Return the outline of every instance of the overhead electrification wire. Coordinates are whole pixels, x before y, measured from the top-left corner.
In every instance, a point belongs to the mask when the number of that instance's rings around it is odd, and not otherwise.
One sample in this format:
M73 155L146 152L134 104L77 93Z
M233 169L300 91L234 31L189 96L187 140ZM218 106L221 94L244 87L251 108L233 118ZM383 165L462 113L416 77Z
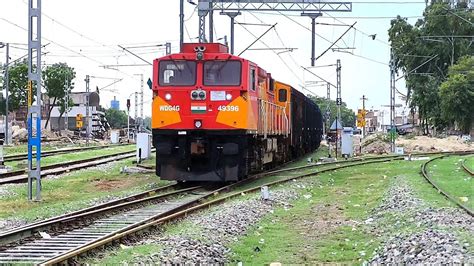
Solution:
M313 31L287 15L280 12L279 13L288 19L292 21L301 27L311 32ZM378 63L389 66L388 65L388 64L366 57L361 55L357 55L352 53L348 53L353 56L354 56L371 61L377 63ZM318 36L329 43L331 43L332 45L333 42L322 36L316 33L314 33ZM336 44L334 45L335 47L342 48ZM349 24L348 26L350 26Z
M104 63L100 61L88 56L69 48L66 46L47 38L43 35L42 39L43 39L58 46L71 52L81 56L100 65L104 65ZM0 18L0 20L2 20L6 22L27 32L29 30L9 20L4 18ZM128 76L132 78L136 78L131 75L125 72L119 70L115 70L117 71Z
M296 74L291 67L289 67L285 60L281 57L281 55L277 53L278 52L272 50L272 52L276 54L282 62L288 69L299 81L302 85L304 83L298 75L296 75ZM247 29L244 25L238 24L240 26L251 35L255 38L259 38L254 33ZM259 42L260 42L268 48L270 49L271 47L264 42L264 41L260 39Z
M300 78L286 62L281 56L280 53L275 52L277 51L272 50L279 58L293 75L297 79L299 80L300 84L299 83L300 88L306 91L315 96L319 96L312 91L308 89L307 88L305 83L303 79ZM287 48L287 46L281 37L276 27L273 28L273 29L282 46ZM294 65L298 68L300 67L291 53L288 53L290 59ZM265 22L253 14L249 13L263 24L265 24ZM268 47L270 47L263 42L262 43ZM325 81L324 79L321 80Z

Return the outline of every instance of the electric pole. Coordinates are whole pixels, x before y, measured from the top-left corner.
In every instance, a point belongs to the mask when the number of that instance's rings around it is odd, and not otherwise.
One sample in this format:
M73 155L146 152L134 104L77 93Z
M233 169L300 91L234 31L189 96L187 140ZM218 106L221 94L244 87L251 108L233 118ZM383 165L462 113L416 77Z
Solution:
M366 100L367 100L369 99L365 97L365 95L363 95L363 97L359 100L362 100L362 115L364 122L363 121L362 133L362 137L365 138L366 134L366 128L365 117L366 113L365 104Z
M29 0L28 3L28 119L28 190L27 192L29 201L33 200L33 180L36 184L36 193L35 201L41 201L41 108L42 104L41 95L41 82L42 78L41 57L41 40L42 36L41 31L41 0ZM36 100L33 105L33 86L36 85ZM32 62L36 57L36 63ZM35 125L35 130L33 130L33 125ZM33 68L34 64L37 67ZM35 163L32 162L34 158Z
M393 51L391 48L390 65L390 122L391 124L390 128L391 150L392 153L395 153L395 136L396 132L395 123L395 61L393 53Z
M328 136L328 135L330 131L331 116L330 105L330 89L331 85L328 81L327 84L327 98L326 117L326 138L328 146L328 157L331 158L331 141L329 141Z
M66 96L65 109L65 130L67 131L69 128L68 116L69 102L69 93L67 83L67 77L65 77L64 88Z
M241 12L222 12L219 14L229 16L230 20L230 54L234 54L235 47L234 43L235 37L235 17L238 17L236 16L241 15Z
M143 74L140 74L141 80L140 97L140 116L143 120L144 116L144 78Z
M315 66L315 59L316 61L315 54L315 23L316 25L315 19L320 16L322 16L322 14L320 13L303 13L300 15L310 17L312 22L312 42L311 61L311 66Z
M9 145L9 139L8 135L9 127L9 119L8 115L9 113L9 43L4 44L0 42L0 47L4 45L5 45L6 51L6 57L5 70L4 74L6 95L6 110L5 112L6 116L5 121L5 139L4 143Z
M86 146L90 145L89 144L90 132L90 121L89 116L90 114L89 109L90 93L90 89L89 85L90 79L89 75L86 75L85 81L86 83L86 124Z
M337 90L337 96L336 100L337 108L336 131L336 157L337 159L338 147L340 145L339 130L340 129L338 129L340 126L342 131L341 111L342 98L341 93L341 64L340 59L337 59L336 69L337 75L337 82L336 86Z
M180 15L179 13L180 21L180 52L182 52L184 40L184 0L180 0Z

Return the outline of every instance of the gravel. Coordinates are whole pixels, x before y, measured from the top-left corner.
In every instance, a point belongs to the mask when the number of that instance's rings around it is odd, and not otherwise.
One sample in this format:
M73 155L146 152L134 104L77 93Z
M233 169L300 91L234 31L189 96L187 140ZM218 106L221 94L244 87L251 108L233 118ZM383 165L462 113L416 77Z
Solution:
M158 253L147 256L141 256L133 258L131 263L135 265L159 263L164 264L183 264L187 265L202 264L225 264L229 263L227 260L229 253L228 245L232 242L237 241L239 236L244 235L248 229L260 220L265 215L272 212L276 207L291 208L289 201L293 200L297 198L297 189L303 189L307 187L293 182L289 188L281 189L270 188L270 200L266 200L260 199L260 195L252 195L246 199L233 200L213 208L209 211L203 211L193 214L182 220L177 222L191 225L187 229L173 234L160 234L149 239L144 243L154 243L161 246L162 250Z
M376 252L370 263L375 264L401 263L414 264L430 264L465 263L470 264L474 263L474 255L469 252L469 243L460 243L452 232L461 230L470 234L474 234L474 218L470 216L460 209L454 208L433 208L420 199L416 197L413 191L405 180L399 177L389 189L384 198L381 205L373 211L371 217L365 221L370 231L379 236L386 236L387 240ZM396 218L395 221L387 222L383 220L386 214L390 214ZM405 228L412 228L415 226L414 232L401 232Z
M383 249L380 255L376 255L371 262L377 264L397 263L420 264L459 264L461 263L470 264L474 263L474 257L467 255L467 248L458 242L453 234L448 233L431 229L427 229L422 232L411 235L407 237L403 236L395 237L388 242Z
M15 228L23 226L27 224L27 221L19 219L8 219L4 220L0 220L0 233L3 232L5 232Z

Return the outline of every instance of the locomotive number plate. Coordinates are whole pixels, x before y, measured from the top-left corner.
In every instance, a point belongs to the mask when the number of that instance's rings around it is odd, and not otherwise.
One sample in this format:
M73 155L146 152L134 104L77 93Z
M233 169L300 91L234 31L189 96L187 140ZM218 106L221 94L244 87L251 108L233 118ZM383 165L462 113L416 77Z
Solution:
M180 111L180 106L176 105L175 106L171 106L167 105L168 106L160 106L159 109L161 111Z
M218 107L218 111L233 112L238 112L239 110L239 106L233 106L231 105L225 106L222 105Z

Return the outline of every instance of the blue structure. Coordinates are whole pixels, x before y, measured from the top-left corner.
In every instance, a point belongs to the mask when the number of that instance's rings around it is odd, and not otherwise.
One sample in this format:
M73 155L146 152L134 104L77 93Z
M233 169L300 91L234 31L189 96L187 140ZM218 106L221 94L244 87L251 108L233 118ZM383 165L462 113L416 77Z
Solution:
M116 99L115 95L113 100L111 100L111 109L118 110L120 109L120 101L116 100Z

